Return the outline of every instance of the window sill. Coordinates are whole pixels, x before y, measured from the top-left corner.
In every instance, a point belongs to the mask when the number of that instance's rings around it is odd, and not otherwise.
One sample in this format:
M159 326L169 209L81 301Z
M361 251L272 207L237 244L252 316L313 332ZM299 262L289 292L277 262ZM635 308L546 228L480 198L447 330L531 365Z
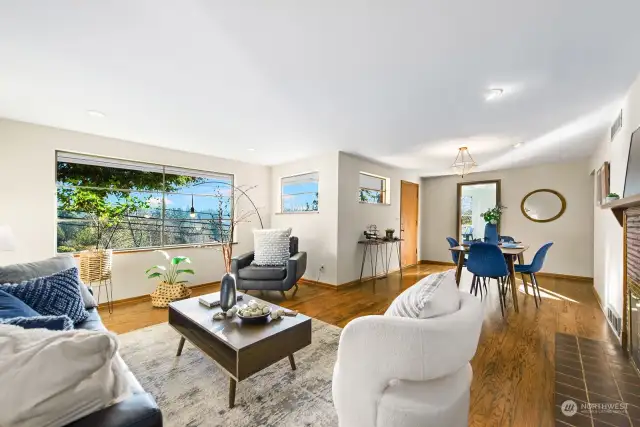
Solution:
M136 253L147 252L151 252L159 250L168 250L187 249L208 248L212 248L217 247L222 245L219 243L209 243L207 244L196 244L174 245L169 245L161 247L147 248L134 248L130 249L114 250L112 254L116 255L131 254ZM79 257L81 252L57 252L57 256L58 255L72 254L75 258ZM239 242L232 242L232 245L237 245Z
M275 215L290 215L309 214L319 214L319 211L298 211L296 212L276 212Z
M357 203L364 205L382 206L391 206L391 203L373 203L360 201Z

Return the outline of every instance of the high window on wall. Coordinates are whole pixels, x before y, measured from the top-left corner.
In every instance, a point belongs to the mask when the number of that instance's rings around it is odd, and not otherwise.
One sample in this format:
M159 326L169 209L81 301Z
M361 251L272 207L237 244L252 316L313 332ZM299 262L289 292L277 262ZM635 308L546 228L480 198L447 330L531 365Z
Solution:
M316 212L319 210L318 201L318 194L319 172L310 172L308 173L300 174L281 178L281 213L311 212Z
M359 188L358 199L361 203L380 204L389 204L388 193L389 178L379 176L363 172L359 172Z
M111 248L117 250L171 246L207 244L229 240L230 221L233 210L233 175L200 171L62 152L58 152L56 180L57 188L57 252L73 252L95 248Z

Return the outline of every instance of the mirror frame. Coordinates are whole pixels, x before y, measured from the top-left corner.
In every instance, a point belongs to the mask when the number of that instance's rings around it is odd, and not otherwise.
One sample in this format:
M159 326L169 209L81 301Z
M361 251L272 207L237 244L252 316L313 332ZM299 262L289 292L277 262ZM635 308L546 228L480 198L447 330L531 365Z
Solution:
M549 189L539 189L530 192L524 196L521 202L521 211L524 217L531 221L541 223L551 222L561 217L564 213L566 209L566 200L562 194L555 190ZM551 193L555 195L560 199L561 203L561 209L554 217L546 219L534 219L528 215L525 209L525 202L527 198L534 194L541 192L547 192Z
M456 231L455 237L457 241L460 237L461 221L461 204L462 186L481 184L496 184L496 204L501 206L501 179L496 180L487 180L468 182L461 182L457 183L457 208ZM497 226L498 233L500 233L500 222Z

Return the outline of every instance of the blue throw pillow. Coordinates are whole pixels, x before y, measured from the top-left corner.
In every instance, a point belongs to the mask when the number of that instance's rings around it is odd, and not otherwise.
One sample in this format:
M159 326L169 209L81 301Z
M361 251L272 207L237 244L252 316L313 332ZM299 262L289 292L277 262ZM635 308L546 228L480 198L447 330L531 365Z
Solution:
M58 316L63 315L69 316L74 323L83 322L90 314L85 308L81 293L79 289L80 281L77 268L74 267L52 275L25 281L19 284L8 284L0 285L0 289L20 299L33 309L42 315Z
M0 290L0 319L23 317L29 317L40 316L40 314L35 311L24 302L12 295Z
M0 319L0 324L8 324L18 326L27 329L32 329L43 328L56 331L72 330L74 326L73 322L69 316L63 315L61 316L45 316L23 317L19 317Z

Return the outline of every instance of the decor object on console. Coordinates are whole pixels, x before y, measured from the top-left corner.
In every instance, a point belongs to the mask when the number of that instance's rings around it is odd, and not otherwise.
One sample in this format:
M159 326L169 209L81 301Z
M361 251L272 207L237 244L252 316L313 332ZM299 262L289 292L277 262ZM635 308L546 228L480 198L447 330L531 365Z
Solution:
M395 229L391 228L387 228L385 231L386 240L387 239L389 239L390 240L394 238Z
M452 165L455 173L463 178L471 172L473 168L477 166L477 164L472 157L469 152L467 147L464 146L459 148L458 153Z
M272 290L279 291L284 298L286 298L285 292L295 287L292 297L294 296L298 289L297 281L302 277L306 270L307 260L307 253L298 251L298 238L293 236L289 238L289 257L285 265L275 266L260 266L252 264L255 252L250 252L233 258L231 266L232 273L237 279L237 288L241 290Z
M376 239L378 236L378 230L376 224L372 224L367 226L365 232L364 230L364 235L366 239Z
M186 280L179 280L181 274L195 274L194 269L180 269L179 265L183 263L191 264L190 258L182 256L172 257L165 251L161 250L154 251L161 253L169 263L168 268L162 265L157 265L150 268L145 271L149 279L161 277L162 281L157 286L154 292L150 294L152 305L159 308L166 308L170 302L180 299L189 298L192 290L185 286Z
M341 336L332 384L333 400L341 427L387 426L402 427L421 427L426 425L456 427L467 427L472 371L469 362L475 353L479 339L483 316L482 303L469 293L459 291L460 302L459 309L453 313L427 319L419 319L386 315L374 315L357 318L346 325ZM455 287L455 281L451 284L442 283Z
M0 251L13 251L15 248L15 240L14 236L10 227L5 225L0 225Z
M104 286L108 307L110 313L112 312L113 294L113 286L111 278L112 274L112 267L113 249L92 249L92 250L80 252L79 256L80 272L80 279L87 285L92 288L97 286L98 290L97 303L99 304L102 289Z

